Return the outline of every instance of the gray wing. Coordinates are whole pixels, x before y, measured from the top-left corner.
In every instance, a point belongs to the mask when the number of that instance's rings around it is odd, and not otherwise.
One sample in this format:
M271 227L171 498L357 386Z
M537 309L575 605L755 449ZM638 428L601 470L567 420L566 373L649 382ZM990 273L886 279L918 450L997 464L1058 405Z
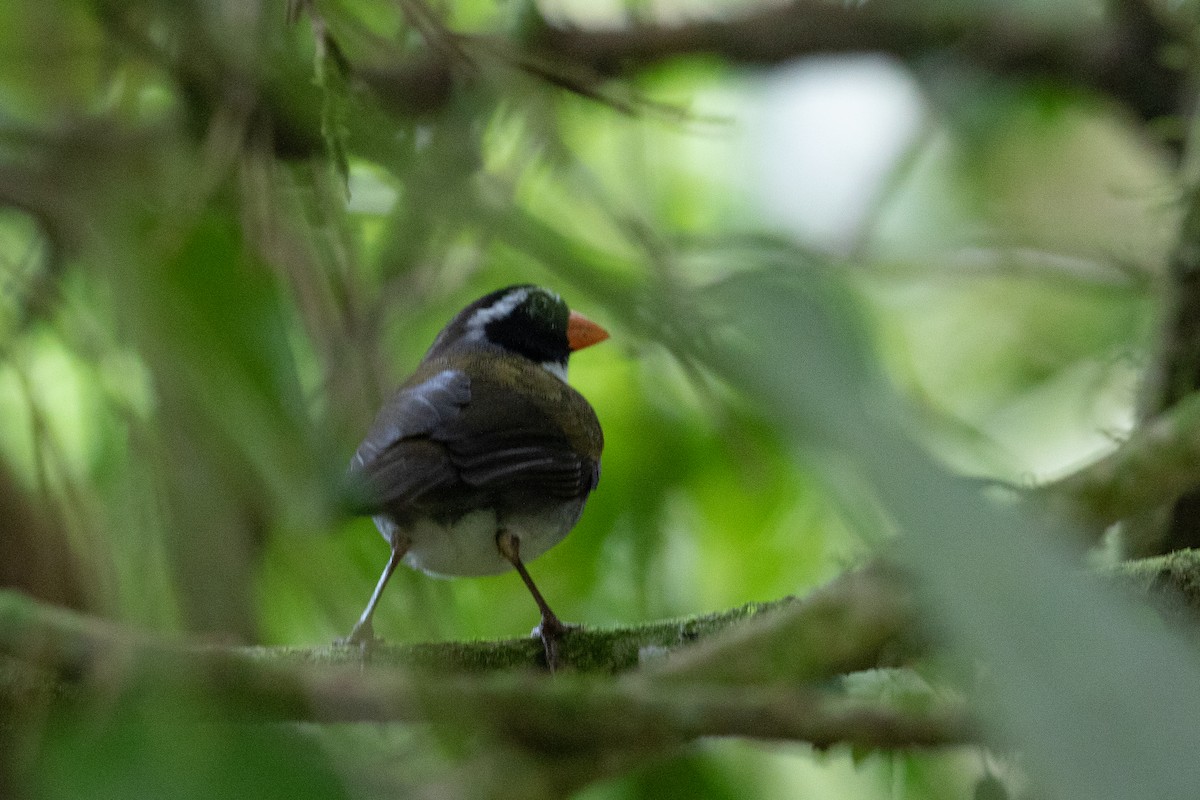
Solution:
M457 416L470 400L470 378L458 370L445 370L422 382L399 390L381 410L350 462L350 474L363 483L370 498L364 511L373 512L387 506L408 501L438 487L456 481L456 473L443 448L432 442L430 437Z
M351 471L365 483L371 499L362 510L369 514L384 509L396 514L417 505L438 507L449 490L462 502L483 501L502 490L526 491L536 496L573 498L588 494L597 484L599 463L574 451L563 434L532 403L500 409L472 405L470 379L462 372L448 369L419 384L400 390L382 410L351 461Z
M560 431L550 425L535 425L489 430L482 435L456 436L453 424L447 434L446 444L463 483L482 490L507 489L523 489L539 495L568 499L586 495L595 488L599 473L598 463L576 452Z

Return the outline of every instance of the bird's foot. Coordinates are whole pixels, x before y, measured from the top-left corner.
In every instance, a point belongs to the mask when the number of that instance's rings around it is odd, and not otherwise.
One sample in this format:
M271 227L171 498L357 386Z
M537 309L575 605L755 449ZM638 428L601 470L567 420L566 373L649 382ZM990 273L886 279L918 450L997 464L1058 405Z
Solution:
M375 636L370 619L358 621L348 636L335 640L334 645L352 646L357 645L366 653L377 643L381 640Z
M552 674L560 667L559 654L559 642L573 631L580 630L582 626L575 624L564 623L555 616L542 616L541 623L532 630L531 636L539 638L543 645L547 668Z

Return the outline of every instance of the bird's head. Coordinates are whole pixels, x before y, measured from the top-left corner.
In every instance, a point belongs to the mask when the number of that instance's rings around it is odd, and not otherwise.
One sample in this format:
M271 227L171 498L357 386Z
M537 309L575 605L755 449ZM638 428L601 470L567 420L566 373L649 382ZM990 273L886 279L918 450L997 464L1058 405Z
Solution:
M427 354L427 358L461 347L494 347L529 359L565 380L567 363L571 353L602 341L610 336L602 327L576 311L572 311L557 293L534 285L515 285L492 292L478 299L460 311L439 334Z

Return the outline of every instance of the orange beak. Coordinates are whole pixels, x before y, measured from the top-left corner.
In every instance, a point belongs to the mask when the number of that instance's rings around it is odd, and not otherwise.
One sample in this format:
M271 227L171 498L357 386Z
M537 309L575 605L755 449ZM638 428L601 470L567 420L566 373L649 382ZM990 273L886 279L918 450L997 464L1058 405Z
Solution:
M599 325L581 314L572 310L569 315L567 333L569 347L572 352L591 346L609 338L609 333Z

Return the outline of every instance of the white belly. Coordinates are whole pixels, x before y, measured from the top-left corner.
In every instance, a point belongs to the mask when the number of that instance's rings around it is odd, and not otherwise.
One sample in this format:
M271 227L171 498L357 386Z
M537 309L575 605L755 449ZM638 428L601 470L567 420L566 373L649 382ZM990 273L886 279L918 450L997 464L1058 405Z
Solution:
M407 529L399 529L391 519L382 515L374 517L377 528L390 543L396 534L407 537L411 543L403 561L411 567L439 577L493 575L512 569L512 565L500 555L496 542L498 527L494 510L467 513L451 525L441 525L427 519ZM545 552L564 538L578 520L585 502L581 501L565 504L557 510L536 515L506 515L506 528L518 538L520 556L523 562L529 562Z

